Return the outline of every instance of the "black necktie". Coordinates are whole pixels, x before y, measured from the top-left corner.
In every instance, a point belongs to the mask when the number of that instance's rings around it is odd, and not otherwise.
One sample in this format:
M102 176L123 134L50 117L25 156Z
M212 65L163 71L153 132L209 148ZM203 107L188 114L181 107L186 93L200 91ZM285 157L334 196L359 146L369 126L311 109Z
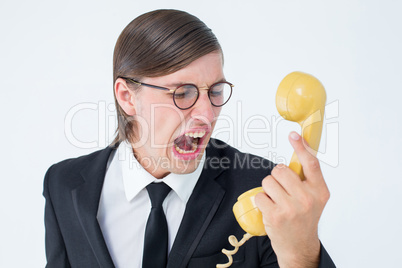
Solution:
M163 201L171 189L169 186L164 183L151 183L146 187L151 201L152 207L146 226L144 243L143 264L142 268L165 268L167 264L168 248L168 231L166 219L162 206Z

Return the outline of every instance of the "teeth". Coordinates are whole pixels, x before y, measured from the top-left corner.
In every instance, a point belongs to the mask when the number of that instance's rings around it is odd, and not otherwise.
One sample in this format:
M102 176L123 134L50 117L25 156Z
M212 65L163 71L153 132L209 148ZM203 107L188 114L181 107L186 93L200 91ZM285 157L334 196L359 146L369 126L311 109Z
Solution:
M175 146L176 151L182 154L188 154L193 153L197 150L198 144L198 140L193 140L192 145L192 149L188 151L184 150L183 150L176 145ZM188 132L183 135L190 137L191 137L195 139L198 138L202 138L206 133L205 129L204 131L203 129L202 131Z
M197 142L195 141L193 141L192 146L192 150L188 151L180 149L176 144L175 147L175 148L179 153L184 154L194 153L196 151L197 147Z
M199 131L201 132L191 132L185 133L185 136L188 136L194 138L202 138L205 134L207 132L203 131Z

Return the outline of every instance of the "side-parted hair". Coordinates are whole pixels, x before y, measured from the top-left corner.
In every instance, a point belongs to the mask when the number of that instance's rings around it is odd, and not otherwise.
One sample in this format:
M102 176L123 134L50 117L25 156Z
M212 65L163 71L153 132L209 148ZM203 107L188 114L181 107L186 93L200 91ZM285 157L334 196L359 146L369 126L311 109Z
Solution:
M140 80L145 77L155 77L167 75L175 72L185 67L199 58L213 52L218 51L222 53L221 47L216 37L211 30L198 18L186 12L177 10L156 10L144 14L136 18L127 25L120 35L115 46L113 60L113 85L119 77L128 77L133 79ZM135 135L136 127L134 118L126 114L120 106L114 93L118 122L115 138L113 144L126 140L132 141L136 138ZM126 81L131 90L137 90L138 86L126 79Z

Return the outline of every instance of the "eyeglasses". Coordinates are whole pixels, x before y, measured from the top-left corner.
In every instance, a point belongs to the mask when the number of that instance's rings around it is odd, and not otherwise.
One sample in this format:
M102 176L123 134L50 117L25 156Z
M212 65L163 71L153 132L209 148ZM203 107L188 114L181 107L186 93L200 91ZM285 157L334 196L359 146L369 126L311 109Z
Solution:
M143 83L130 78L122 77L118 77L134 83L138 85L162 90L166 90L173 93L173 102L179 109L184 110L188 109L195 105L197 101L200 94L198 87L192 84L184 84L179 86L175 89L171 89L159 86ZM220 107L228 102L232 94L232 90L234 85L228 82L224 81L225 82L218 82L212 85L208 89L208 96L212 105L216 107Z

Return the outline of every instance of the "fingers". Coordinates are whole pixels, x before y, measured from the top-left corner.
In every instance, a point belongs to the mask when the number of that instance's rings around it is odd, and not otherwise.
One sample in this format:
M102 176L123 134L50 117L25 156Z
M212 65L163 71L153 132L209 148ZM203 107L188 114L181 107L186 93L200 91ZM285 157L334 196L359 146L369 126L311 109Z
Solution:
M262 182L262 187L266 195L270 200L271 203L275 205L278 204L284 204L290 201L288 199L294 199L303 194L303 190L304 186L298 175L288 167L284 165L280 164L275 167L272 171L271 174L264 178Z
M271 174L274 178L290 196L292 196L300 192L300 191L303 186L302 187L302 182L297 174L287 166L283 164L277 164L271 172Z
M319 182L323 180L320 165L318 159L312 153L311 149L306 142L299 134L295 132L291 132L289 136L289 140L296 153L301 164L302 165L304 174L307 179L312 182Z
M279 203L284 202L286 197L288 194L285 190L278 182L273 176L269 175L262 181L262 187L264 191L272 201L274 203Z
M270 223L273 212L275 209L275 204L271 198L265 193L258 193L255 197L255 201L256 205L263 215L263 222L266 227L271 227L271 223Z
M289 198L293 196L298 196L303 193L303 189L304 187L302 182L297 174L287 166L282 164L278 164L280 165L275 166L270 175L264 178L262 182L262 187L264 191L272 201L274 204L279 203L284 203Z

